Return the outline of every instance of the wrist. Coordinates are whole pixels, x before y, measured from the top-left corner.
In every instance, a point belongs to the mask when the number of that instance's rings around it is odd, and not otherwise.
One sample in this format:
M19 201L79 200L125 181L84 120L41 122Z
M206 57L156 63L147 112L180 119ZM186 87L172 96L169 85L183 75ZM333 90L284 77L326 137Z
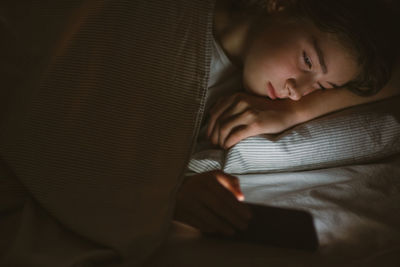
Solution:
M296 125L304 122L308 120L309 120L307 114L303 109L299 101L295 101L287 99L286 99L281 102L284 102L282 113L284 114L283 117L283 122L285 129L287 129Z
M338 91L332 92L315 92L305 97L298 101L294 101L289 99L285 99L286 103L286 108L289 115L287 119L287 123L291 126L306 122L315 118L333 111L339 108L339 104L338 106L337 101L338 100L342 101L338 103L344 103L343 97L343 93L347 93L349 92ZM325 101L330 98L331 101ZM332 106L332 101L334 103Z

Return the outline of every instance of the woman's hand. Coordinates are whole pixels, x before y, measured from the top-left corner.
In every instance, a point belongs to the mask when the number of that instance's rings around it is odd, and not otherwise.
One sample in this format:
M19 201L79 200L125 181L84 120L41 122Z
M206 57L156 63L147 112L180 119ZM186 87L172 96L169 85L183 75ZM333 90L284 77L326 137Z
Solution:
M293 111L288 104L287 100L271 100L265 97L256 96L240 92L225 98L221 98L213 107L210 112L210 119L207 131L207 135L212 143L225 149L229 148L245 138L261 134L273 134L278 133L296 124Z
M238 229L245 229L251 216L249 209L240 201L244 201L244 196L240 189L238 178L224 173L221 171L212 171L188 177L180 189L177 195L177 200L174 217L177 220L190 225L206 233L221 233L227 235L232 235Z

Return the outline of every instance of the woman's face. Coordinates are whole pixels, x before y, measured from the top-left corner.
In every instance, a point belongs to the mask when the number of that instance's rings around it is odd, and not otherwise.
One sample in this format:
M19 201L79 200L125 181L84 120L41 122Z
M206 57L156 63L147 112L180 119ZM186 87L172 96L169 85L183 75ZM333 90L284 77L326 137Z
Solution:
M285 19L285 14L280 13L272 16L262 29L256 32L248 45L243 57L243 83L246 90L255 94L267 96L271 99L284 98L289 98L293 100L298 100L302 97L316 90L339 87L354 79L359 71L358 64L348 49L341 45L332 34L322 32L310 22L300 21L296 22Z

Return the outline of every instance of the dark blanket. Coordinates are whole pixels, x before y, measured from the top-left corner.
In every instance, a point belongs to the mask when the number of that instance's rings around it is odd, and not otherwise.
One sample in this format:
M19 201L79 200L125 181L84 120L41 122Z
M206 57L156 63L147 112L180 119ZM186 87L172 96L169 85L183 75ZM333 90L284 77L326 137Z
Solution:
M17 51L14 61L18 79L12 79L2 90L2 104L0 145L1 167L0 187L1 245L2 264L28 266L98 266L115 264L133 266L145 260L163 240L170 222L175 193L195 139L203 110L210 54L213 1L125 1L121 0L85 1L10 1L1 2L2 14L18 48L9 45L10 50Z

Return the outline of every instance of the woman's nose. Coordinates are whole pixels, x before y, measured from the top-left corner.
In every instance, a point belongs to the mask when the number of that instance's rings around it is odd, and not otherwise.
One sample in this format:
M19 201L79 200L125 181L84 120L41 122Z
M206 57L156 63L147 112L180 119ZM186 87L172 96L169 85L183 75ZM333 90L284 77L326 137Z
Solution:
M297 86L295 79L289 79L286 84L287 96L292 100L297 101L301 99L302 95Z
M286 85L288 92L288 97L292 100L297 101L301 99L304 96L312 92L313 91L312 80L309 76L307 79L297 79L299 80L293 79L288 79Z

